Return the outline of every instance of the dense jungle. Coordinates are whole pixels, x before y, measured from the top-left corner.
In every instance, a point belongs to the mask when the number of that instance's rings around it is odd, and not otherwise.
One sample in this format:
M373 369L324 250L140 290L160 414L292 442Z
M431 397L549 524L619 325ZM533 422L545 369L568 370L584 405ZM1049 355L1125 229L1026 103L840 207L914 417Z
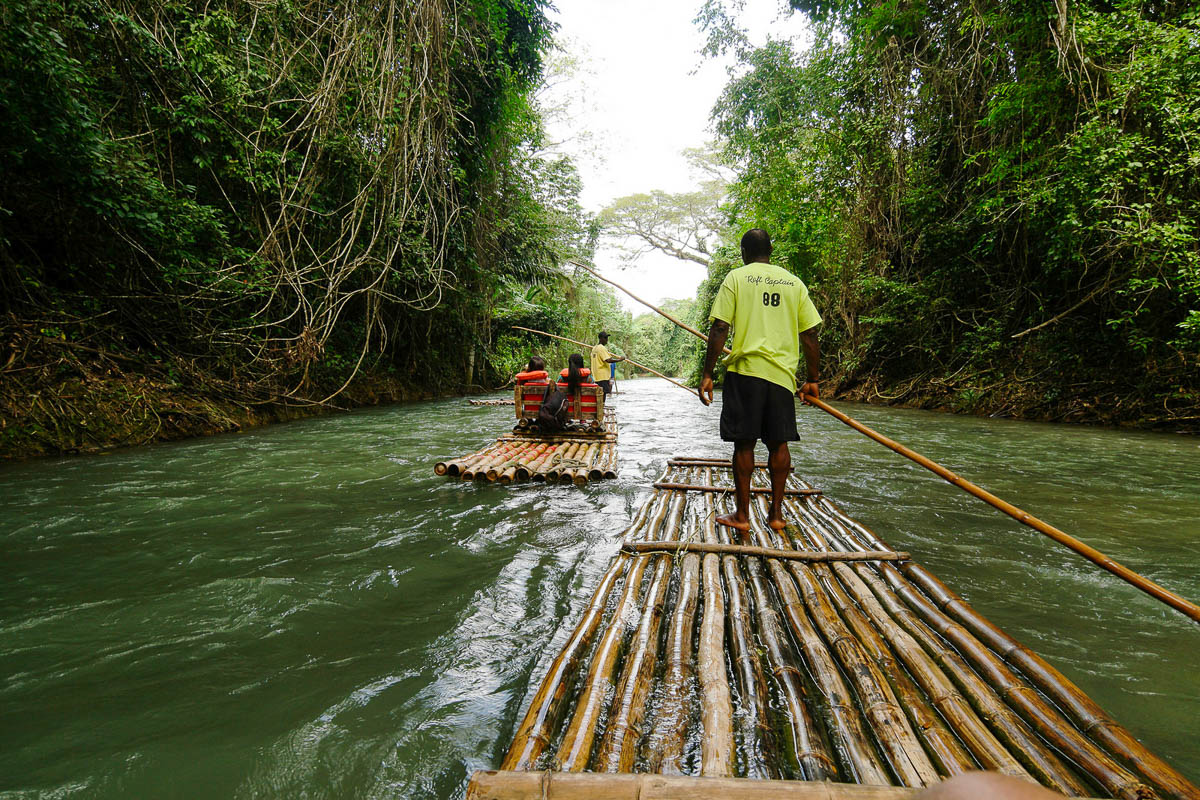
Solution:
M745 228L763 226L775 236L776 260L808 282L823 313L824 391L830 396L1024 418L1200 431L1200 12L1185 2L1030 0L999 5L931 0L792 0L790 11L810 20L812 43L776 39L754 45L741 29L736 0L707 0L692 21L708 35L707 56L732 56L737 64L711 114L713 144L696 157L712 178L691 194L647 190L593 214L582 205L579 170L549 139L538 98L557 39L544 0L424 0L370 4L217 0L200 6L160 0L9 0L0 7L0 457L77 452L227 430L336 409L502 387L534 347L561 361L564 351L511 330L515 324L588 341L603 326L617 349L667 373L698 378L699 346L662 318L624 312L613 290L571 264L593 260L598 247L630 241L707 267L698 295L669 302L671 312L701 326Z

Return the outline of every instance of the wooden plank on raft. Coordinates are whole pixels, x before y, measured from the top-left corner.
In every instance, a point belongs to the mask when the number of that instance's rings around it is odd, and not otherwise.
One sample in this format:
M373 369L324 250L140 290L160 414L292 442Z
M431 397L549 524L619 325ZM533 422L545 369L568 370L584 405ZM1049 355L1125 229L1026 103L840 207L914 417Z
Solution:
M496 771L476 771L472 776L467 792L467 800L677 800L681 798L706 798L712 800L910 800L922 790L914 788L865 785L819 781L764 780L730 778L673 776L648 774L620 774Z
M652 488L661 489L706 492L734 492L734 487L721 487L709 485L667 482L655 482ZM822 494L822 490L814 489L784 489L785 496L817 496ZM751 494L771 494L771 489L764 487L750 487Z
M668 466L694 466L732 469L732 462L728 459L684 458L672 458L667 463ZM757 468L768 468L770 463L762 461L756 461L753 465ZM794 468L789 468L790 471L794 471Z
M907 561L912 559L908 552L884 551L823 551L817 552L771 548L747 545L723 544L712 544L688 541L667 540L651 542L628 542L621 545L621 551L634 553L683 551L687 552L741 555L808 562L894 561Z

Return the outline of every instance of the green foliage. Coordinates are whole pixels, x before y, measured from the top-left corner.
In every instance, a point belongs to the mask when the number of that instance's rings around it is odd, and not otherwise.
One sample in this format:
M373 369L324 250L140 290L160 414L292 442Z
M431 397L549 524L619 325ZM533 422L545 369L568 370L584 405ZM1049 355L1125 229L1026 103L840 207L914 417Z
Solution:
M776 238L776 259L809 282L827 323L821 339L837 370L850 383L875 377L891 381L996 367L1062 370L1061 380L1131 380L1158 397L1174 398L1200 376L1200 230L1200 16L1180 5L1154 6L1130 0L1070 4L1060 13L1038 2L991 7L947 2L790 2L816 25L815 45L801 54L786 40L750 48L725 2L710 0L699 19L710 34L710 50L732 49L742 61L714 110L714 125L738 178L730 187L732 230L762 225ZM714 258L701 308L727 265Z
M635 360L667 375L689 377L696 359L702 357L703 343L665 318L655 313L641 314L633 320L633 347L629 353ZM665 301L662 305L663 310L685 323L695 326L697 304L694 299L673 299Z
M502 295L555 281L563 258L589 256L596 232L578 203L579 179L569 160L536 157L543 130L531 103L552 33L544 0L478 0L395 5L213 2L204 5L136 0L13 0L0 5L0 232L0 291L6 311L34 317L52 311L66 319L103 319L107 347L185 354L253 394L293 393L322 397L363 368L436 385L461 386L486 373L492 314Z

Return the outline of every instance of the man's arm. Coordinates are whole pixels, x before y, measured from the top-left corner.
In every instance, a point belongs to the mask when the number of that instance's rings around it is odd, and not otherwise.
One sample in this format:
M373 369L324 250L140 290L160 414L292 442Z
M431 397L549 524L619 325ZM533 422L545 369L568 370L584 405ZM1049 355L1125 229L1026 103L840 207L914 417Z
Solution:
M713 399L714 392L712 374L718 359L722 353L729 330L729 323L719 319L714 319L709 329L708 342L702 377L698 393L701 401L705 406L710 405Z
M800 342L804 357L806 372L806 376L797 392L798 397L809 395L819 398L818 386L820 363L820 350L816 326L800 333Z

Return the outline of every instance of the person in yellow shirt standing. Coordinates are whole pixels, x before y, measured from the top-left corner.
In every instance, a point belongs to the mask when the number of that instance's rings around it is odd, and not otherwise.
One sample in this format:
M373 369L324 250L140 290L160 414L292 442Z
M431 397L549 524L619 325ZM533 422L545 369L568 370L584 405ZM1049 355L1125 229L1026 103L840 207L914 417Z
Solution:
M603 389L606 398L612 391L612 381L609 379L599 380L602 377L611 375L609 365L624 360L624 357L613 356L607 349L608 334L604 331L600 331L597 338L599 343L594 346L591 351L591 375Z
M700 401L708 406L713 400L713 370L725 344L731 324L734 332L724 385L720 431L721 439L734 443L735 514L718 516L716 522L748 533L750 486L756 441L761 439L769 451L768 466L771 477L771 499L768 521L771 527L780 531L784 526L781 506L785 483L792 467L788 441L799 440L793 397L808 394L818 397L819 345L815 330L822 320L803 281L783 268L770 264L772 247L768 233L758 228L749 230L741 240L742 267L732 270L723 282L712 305L708 345L700 387ZM801 380L797 375L801 346L804 350L806 373Z

